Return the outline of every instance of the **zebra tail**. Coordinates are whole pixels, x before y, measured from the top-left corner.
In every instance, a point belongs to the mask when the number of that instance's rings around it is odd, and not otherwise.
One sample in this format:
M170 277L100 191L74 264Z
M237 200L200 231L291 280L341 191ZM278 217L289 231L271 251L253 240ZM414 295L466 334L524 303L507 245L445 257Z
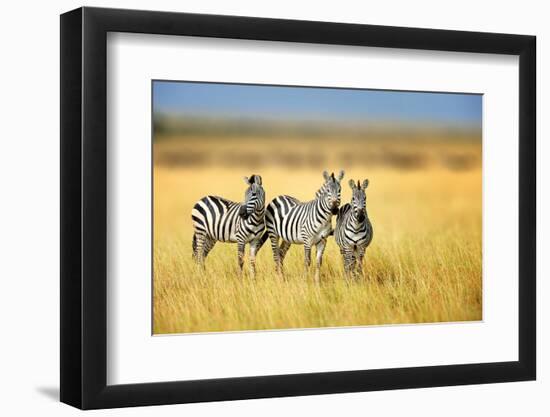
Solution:
M196 235L194 232L192 240L192 258L195 259L196 257L196 250L197 246L196 239Z

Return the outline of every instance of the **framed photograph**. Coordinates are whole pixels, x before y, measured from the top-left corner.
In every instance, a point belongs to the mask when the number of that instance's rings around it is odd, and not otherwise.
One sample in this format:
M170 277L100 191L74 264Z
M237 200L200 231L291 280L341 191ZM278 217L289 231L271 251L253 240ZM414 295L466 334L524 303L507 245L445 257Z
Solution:
M533 380L536 374L535 37L531 36L226 16L92 8L84 7L61 15L61 402L87 409Z

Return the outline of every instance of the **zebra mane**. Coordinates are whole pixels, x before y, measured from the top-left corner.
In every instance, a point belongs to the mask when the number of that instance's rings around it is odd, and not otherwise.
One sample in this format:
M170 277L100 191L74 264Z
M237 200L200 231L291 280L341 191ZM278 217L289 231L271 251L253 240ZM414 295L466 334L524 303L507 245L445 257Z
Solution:
M329 182L337 182L336 177L335 179L334 174L331 174L328 178L319 189L316 193L316 197L317 199L321 197L327 192L327 187L328 189Z
M326 192L327 188L327 184L326 181L316 193L316 199L321 198Z

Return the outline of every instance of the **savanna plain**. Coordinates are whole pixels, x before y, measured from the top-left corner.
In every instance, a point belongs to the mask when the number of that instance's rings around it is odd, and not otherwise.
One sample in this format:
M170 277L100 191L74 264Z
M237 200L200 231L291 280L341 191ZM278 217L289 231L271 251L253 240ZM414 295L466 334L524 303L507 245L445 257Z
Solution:
M482 320L482 197L481 142L468 138L444 140L434 137L411 141L388 141L381 139L302 138L298 137L240 139L192 137L185 138L161 137L154 141L153 334L354 326ZM266 194L266 204L278 195L287 194L305 201L312 199L323 181L322 170L336 171L342 167L346 172L342 185L342 204L349 202L351 195L347 180L370 179L367 191L367 212L374 229L374 238L366 253L364 264L365 276L351 281L345 280L342 259L334 239L329 238L323 261L320 285L313 282L313 269L304 275L302 246L293 245L285 259L283 280L276 274L270 245L267 241L258 254L256 279L251 279L245 262L244 277L239 275L236 244L217 243L207 259L205 271L198 269L192 258L191 242L193 233L190 210L196 201L206 195L218 195L236 201L243 201L245 186L242 176L261 174Z

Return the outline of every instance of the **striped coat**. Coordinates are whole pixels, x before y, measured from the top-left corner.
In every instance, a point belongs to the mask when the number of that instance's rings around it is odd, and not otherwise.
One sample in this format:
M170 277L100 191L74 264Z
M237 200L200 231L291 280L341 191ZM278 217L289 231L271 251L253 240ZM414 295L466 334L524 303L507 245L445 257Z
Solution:
M352 196L351 203L344 204L340 209L337 218L336 226L334 232L334 236L343 258L346 276L352 275L362 274L362 264L366 249L371 243L373 236L373 229L366 210L366 199L365 190L370 182L366 179L362 184L358 181L356 185L353 180L349 180L349 184L352 190Z
M302 202L291 196L277 196L268 206L266 212L266 232L263 237L263 241L270 238L276 269L281 275L284 258L291 244L304 244L304 265L307 271L311 263L311 248L315 245L317 249L315 278L318 282L320 268L327 238L332 229L331 219L333 214L336 214L339 206L341 189L340 182L344 175L342 170L337 179L333 174L329 176L326 170L323 174L325 181L323 185L317 192L314 200L307 202Z
M265 227L265 194L262 184L262 178L258 175L253 175L249 178L244 177L248 187L245 193L245 203L239 203L215 196L207 196L200 199L194 206L192 210L192 219L194 230L192 245L193 249L193 256L199 265L203 265L208 254L217 242L226 242L237 243L238 253L238 262L241 273L243 268L245 245L250 244L250 269L253 277L255 273L255 258L257 251L261 246L261 240Z

